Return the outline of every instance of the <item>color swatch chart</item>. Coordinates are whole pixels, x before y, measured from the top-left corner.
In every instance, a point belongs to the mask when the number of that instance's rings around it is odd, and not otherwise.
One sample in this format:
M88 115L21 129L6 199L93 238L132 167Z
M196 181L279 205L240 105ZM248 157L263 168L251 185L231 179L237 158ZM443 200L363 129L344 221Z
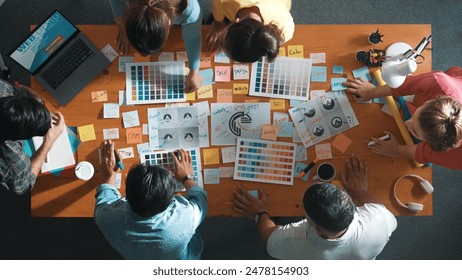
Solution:
M185 65L183 61L170 61L166 62L154 62L132 63L126 63L126 104L149 104L156 103L181 102L186 100L184 91Z
M175 165L173 159L168 151L157 151L153 152L145 153L140 153L140 159L141 163L146 163L152 165L159 165L164 167L168 169L173 169ZM200 149L190 149L189 151L191 155L194 174L195 179L197 184L202 187L203 183L201 172L201 164ZM184 190L183 182L179 181L177 183L176 191L180 191Z
M289 185L293 185L296 144L292 143L262 140L258 139L238 138L237 141L235 166L233 179L251 181Z
M311 71L312 63L310 59L306 59L289 57L278 56L273 62L269 63L265 57L262 58L252 64L249 95L276 98L303 100L308 100L310 84Z

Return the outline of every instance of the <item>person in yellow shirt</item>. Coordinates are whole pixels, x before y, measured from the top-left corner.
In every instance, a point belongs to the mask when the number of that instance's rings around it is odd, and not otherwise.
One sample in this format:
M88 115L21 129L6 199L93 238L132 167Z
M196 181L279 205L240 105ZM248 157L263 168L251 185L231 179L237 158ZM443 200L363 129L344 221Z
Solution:
M211 28L206 37L208 44L209 52L222 51L226 53L229 58L239 62L254 62L264 56L270 61L274 60L279 52L280 44L289 41L293 36L295 25L292 17L290 13L291 4L291 0L212 0L212 13L214 20Z

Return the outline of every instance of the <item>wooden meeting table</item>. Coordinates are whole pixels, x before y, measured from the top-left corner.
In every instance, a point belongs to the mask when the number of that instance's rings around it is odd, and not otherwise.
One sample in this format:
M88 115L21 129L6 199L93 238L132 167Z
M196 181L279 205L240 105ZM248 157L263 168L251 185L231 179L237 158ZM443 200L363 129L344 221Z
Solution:
M120 139L114 140L116 148L133 147L135 151L135 158L123 160L126 167L123 171L121 193L125 193L125 176L132 165L139 162L136 145L128 145L125 140L125 130L121 119L103 119L103 103L91 101L91 91L108 90L108 102L117 103L119 98L119 90L125 89L125 73L118 71L118 57L93 82L85 87L76 98L63 108L32 78L32 87L41 97L52 112L61 111L68 126L78 126L94 124L96 135L96 140L81 143L78 149L78 161L90 161L95 167L95 174L91 180L83 181L76 178L55 177L49 174L39 176L31 195L31 215L35 217L93 217L96 187L102 182L102 173L99 163L98 151L103 141L102 129L119 127ZM384 205L396 215L432 215L432 196L424 193L414 180L403 180L400 184L398 196L405 203L410 201L424 204L424 210L418 213L411 212L398 205L393 196L393 186L396 179L405 174L416 174L432 182L432 167L416 167L412 161L401 158L387 158L373 154L365 144L365 140L383 135L384 130L391 131L404 144L394 119L389 115L381 111L382 105L377 103L367 104L356 103L350 95L350 101L360 124L342 133L353 141L344 153L332 147L332 159L324 160L333 163L338 171L335 181L340 181L339 173L345 171L345 160L353 153L365 161L369 170L368 191L382 201ZM352 78L352 70L362 67L363 63L355 61L355 53L361 50L368 51L372 48L384 50L392 43L402 41L414 47L426 36L431 35L431 24L412 24L394 25L375 24L371 25L296 25L294 38L282 46L287 50L288 45L303 45L304 58L310 58L310 53L326 53L326 63L317 65L327 67L327 83L311 82L310 90L330 90L330 78L340 76L332 74L332 67L336 65L343 66L345 75ZM312 181L311 177L307 182L295 178L293 186L232 180L232 178L221 178L220 184L209 184L204 186L208 193L209 216L226 215L239 215L230 208L230 193L240 185L249 190L263 188L269 195L269 213L273 216L303 216L303 208L301 201L303 194ZM109 43L116 49L115 39L117 32L116 25L80 25L79 28L101 49ZM174 27L163 51L184 51L180 28ZM141 123L147 123L147 108L163 107L163 104L150 105L120 106L120 112L138 110ZM426 61L418 65L417 73L431 72L431 49L423 52ZM372 46L368 41L368 36L378 28L383 35L384 42ZM269 102L269 98L241 95L233 95L233 102L242 102L249 99ZM232 83L216 82L213 86L214 90L221 88L232 88ZM307 149L308 158L307 165L315 156L315 150L312 146ZM202 169L234 165L231 163L203 166ZM197 102L207 100L211 103L216 102L216 95L212 98L192 101ZM289 108L289 100L285 100L285 109L277 112L286 112ZM203 26L203 39L208 30L209 26ZM321 142L330 144L335 136ZM278 141L292 141L291 137L278 139ZM202 51L206 51L206 44L203 40ZM143 142L148 142L147 135L143 135ZM157 61L157 56L152 56L150 61ZM371 73L376 68L370 67Z

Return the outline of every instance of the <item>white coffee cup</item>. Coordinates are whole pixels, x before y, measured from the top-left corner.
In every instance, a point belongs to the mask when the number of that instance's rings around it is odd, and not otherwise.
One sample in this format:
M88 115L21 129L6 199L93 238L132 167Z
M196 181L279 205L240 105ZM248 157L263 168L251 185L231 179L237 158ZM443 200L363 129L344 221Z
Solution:
M314 181L318 181L329 182L331 181L335 178L336 174L336 170L335 166L328 162L326 162L319 164L317 168L316 175L312 178Z
M77 164L75 168L75 174L77 177L78 178L82 180L89 180L93 177L94 173L94 168L92 164L90 162L86 161L82 161Z

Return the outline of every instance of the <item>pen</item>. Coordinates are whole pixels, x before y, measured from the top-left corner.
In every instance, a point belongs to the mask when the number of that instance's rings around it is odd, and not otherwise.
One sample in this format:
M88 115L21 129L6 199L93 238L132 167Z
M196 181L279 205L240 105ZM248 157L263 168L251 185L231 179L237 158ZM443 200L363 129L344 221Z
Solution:
M121 170L125 169L124 168L124 166L116 151L114 149L115 160L116 158L116 163Z
M384 141L384 140L388 140L390 139L390 135L385 135L377 139ZM367 143L367 146L371 146L376 144L377 143L373 141L369 141L371 142Z
M318 158L315 158L303 171L298 174L297 178L301 179L319 160Z

